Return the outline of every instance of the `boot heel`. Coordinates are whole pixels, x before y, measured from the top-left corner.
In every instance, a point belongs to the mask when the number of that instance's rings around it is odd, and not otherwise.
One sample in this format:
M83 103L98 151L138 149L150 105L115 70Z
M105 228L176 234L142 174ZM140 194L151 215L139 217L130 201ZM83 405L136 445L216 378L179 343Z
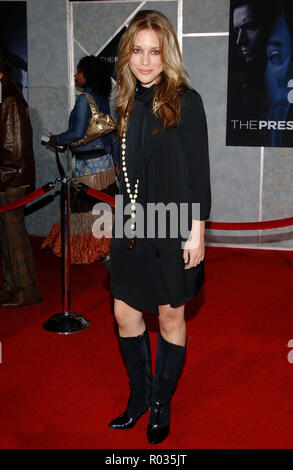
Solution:
M147 435L148 441L152 444L156 444L160 443L166 439L169 434L170 426L170 404L168 403L155 402L151 407L150 414L150 421L152 418L155 424L149 424L147 430ZM165 425L160 425L160 420L163 415L168 415L167 419L168 423Z

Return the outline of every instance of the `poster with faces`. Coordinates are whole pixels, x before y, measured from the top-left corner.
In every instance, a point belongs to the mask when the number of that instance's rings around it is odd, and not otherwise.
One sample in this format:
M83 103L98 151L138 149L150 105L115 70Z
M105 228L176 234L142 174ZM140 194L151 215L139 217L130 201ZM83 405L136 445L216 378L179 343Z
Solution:
M226 145L233 146L293 147L293 4L292 0L230 0L230 23L228 69L227 124Z

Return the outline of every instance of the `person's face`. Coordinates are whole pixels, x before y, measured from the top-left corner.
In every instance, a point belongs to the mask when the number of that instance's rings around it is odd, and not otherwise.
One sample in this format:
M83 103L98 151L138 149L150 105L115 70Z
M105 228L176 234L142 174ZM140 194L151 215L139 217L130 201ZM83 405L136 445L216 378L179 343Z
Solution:
M258 53L260 49L261 39L261 26L258 21L253 7L250 3L236 8L233 13L233 26L237 37L236 42L240 48L246 62L249 63L253 62L257 57Z
M77 71L74 76L75 80L76 86L82 88L86 83L86 81L82 71L77 67Z
M151 29L143 29L137 33L134 42L133 51L129 61L130 68L135 77L139 80L144 87L149 87L158 82L160 78L163 68L160 51L159 40L157 33Z
M287 96L289 91L288 88L288 81L293 78L293 65L291 60L292 52L292 40L289 29L284 16L283 11L277 21L268 40L266 49L267 63L265 74L265 83L267 95L271 104L274 103L279 105L284 104L288 104Z

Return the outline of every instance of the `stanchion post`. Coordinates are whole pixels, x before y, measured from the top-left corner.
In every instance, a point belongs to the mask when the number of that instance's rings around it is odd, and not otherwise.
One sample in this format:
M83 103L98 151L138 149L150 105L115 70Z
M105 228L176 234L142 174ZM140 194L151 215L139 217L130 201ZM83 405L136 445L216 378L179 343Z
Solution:
M64 177L64 181L62 181L61 192L61 207L62 205L61 214L62 214L61 221L62 246L62 250L63 256L62 255L63 273L63 309L64 313L70 312L71 300L71 293L70 289L71 285L70 278L70 184L68 179Z
M63 283L63 312L51 316L43 325L44 329L51 332L63 334L72 334L83 330L89 327L90 323L82 316L70 311L71 306L70 257L70 187L71 179L62 174L61 181L61 231L62 253Z

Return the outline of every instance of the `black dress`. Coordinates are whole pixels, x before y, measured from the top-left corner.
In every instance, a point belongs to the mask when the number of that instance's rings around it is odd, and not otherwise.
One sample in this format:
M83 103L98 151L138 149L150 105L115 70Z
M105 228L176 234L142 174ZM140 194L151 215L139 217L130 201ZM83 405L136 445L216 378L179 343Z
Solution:
M111 287L112 295L139 310L158 313L158 305L169 304L175 308L195 296L204 280L203 262L196 267L184 270L183 247L187 236L183 237L180 228L180 217L177 229L172 222L167 209L166 226L166 233L160 233L159 219L147 218L147 209L152 204L162 203L179 209L182 202L188 209L188 228L191 228L192 215L191 211L192 203L200 203L200 212L195 219L205 220L209 217L211 199L210 190L208 147L206 120L201 98L195 90L186 88L182 93L182 109L180 122L176 128L164 129L154 135L152 131L158 127L159 122L151 112L155 86L145 88L138 84L133 108L126 136L126 166L132 194L137 177L139 179L138 202L144 210L143 221L143 229L137 233L135 249L128 249L130 242L125 230L121 230L122 225L129 224L130 215L121 214L121 207L131 203L126 188L123 174L121 174L120 194L123 198L123 203L116 206L115 218L111 243ZM138 208L136 217L138 221Z

